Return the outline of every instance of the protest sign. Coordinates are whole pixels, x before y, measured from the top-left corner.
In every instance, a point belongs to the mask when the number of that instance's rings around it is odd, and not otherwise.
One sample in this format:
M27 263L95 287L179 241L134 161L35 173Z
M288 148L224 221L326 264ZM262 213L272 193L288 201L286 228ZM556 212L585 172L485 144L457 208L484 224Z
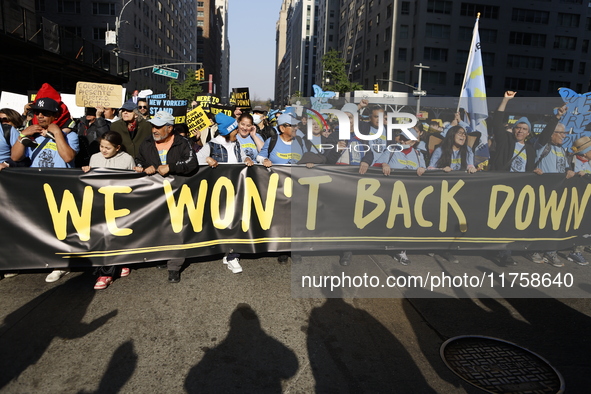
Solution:
M189 129L189 136L191 137L195 136L197 131L202 131L207 128L211 126L211 122L207 116L204 110L199 106L198 106L187 113L186 122Z
M94 107L101 106L111 108L119 108L123 101L123 91L122 86L110 84L102 84L86 82L78 82L76 85L76 105L82 107Z
M247 111L250 111L251 107L249 92L249 88L233 88L229 101L231 105L233 105Z
M220 98L216 96L210 95L198 95L195 99L196 102L206 111L208 111L211 104L219 104L220 102Z
M233 116L234 107L224 105L216 104L218 105L211 104L209 109L212 114L216 115L219 113L223 113L229 116L233 117L234 115Z
M150 115L153 116L158 112L163 111L169 113L175 117L175 123L185 123L186 119L188 100L183 100L167 99L167 94L157 94L149 96L147 99L150 109Z

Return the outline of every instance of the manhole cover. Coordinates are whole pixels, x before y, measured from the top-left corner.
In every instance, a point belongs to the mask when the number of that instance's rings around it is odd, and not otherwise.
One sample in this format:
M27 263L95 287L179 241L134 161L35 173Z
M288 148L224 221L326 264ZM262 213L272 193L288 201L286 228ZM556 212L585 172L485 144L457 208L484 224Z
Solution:
M547 360L532 352L515 344L495 338L480 336L459 336L448 340L442 344L440 351L441 356L446 365L457 375L474 386L490 393L529 393L533 394L550 393L563 393L565 387L563 379L559 372L550 365Z

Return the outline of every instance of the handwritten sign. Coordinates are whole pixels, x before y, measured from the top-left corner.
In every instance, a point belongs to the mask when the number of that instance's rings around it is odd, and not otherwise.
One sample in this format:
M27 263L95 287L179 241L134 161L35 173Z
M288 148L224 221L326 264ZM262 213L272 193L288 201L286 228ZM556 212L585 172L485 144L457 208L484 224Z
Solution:
M123 88L119 85L84 82L78 82L76 85L76 105L82 107L92 107L103 106L109 108L119 108L123 101Z

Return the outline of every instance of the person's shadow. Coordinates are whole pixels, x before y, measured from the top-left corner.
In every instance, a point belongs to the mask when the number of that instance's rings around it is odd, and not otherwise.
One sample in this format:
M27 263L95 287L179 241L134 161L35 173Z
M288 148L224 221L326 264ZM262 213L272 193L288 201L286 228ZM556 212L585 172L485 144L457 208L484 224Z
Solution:
M259 319L255 311L248 304L239 304L230 319L230 330L226 338L217 347L207 350L201 361L190 370L185 382L185 388L188 393L202 392L207 393L213 392L282 393L282 380L287 380L295 374L298 368L298 361L294 352L280 342L265 333L261 328Z
M436 393L430 386L406 349L394 335L368 312L354 307L339 298L328 298L323 305L312 310L309 321L307 343L309 359L316 384L315 391L319 393L346 392L352 393L367 392Z
M48 290L10 314L5 319L0 329L0 389L7 385L10 381L19 377L29 366L34 364L42 357L54 338L74 339L83 337L99 328L117 314L117 309L89 323L82 322L88 308L93 299L95 292L88 284L87 275L81 275L69 280L66 276L64 283Z

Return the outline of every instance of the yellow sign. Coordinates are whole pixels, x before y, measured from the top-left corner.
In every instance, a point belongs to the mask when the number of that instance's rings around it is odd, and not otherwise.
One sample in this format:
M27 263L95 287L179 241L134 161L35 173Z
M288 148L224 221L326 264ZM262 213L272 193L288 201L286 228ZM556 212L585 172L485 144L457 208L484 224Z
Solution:
M192 110L187 113L186 118L186 122L189 129L189 133L191 137L195 135L197 131L202 131L207 128L211 126L211 123L208 117L204 111L199 105Z
M120 108L123 101L123 93L122 86L110 84L103 84L87 82L78 82L76 85L76 105L82 107L94 107L101 106L109 108Z

